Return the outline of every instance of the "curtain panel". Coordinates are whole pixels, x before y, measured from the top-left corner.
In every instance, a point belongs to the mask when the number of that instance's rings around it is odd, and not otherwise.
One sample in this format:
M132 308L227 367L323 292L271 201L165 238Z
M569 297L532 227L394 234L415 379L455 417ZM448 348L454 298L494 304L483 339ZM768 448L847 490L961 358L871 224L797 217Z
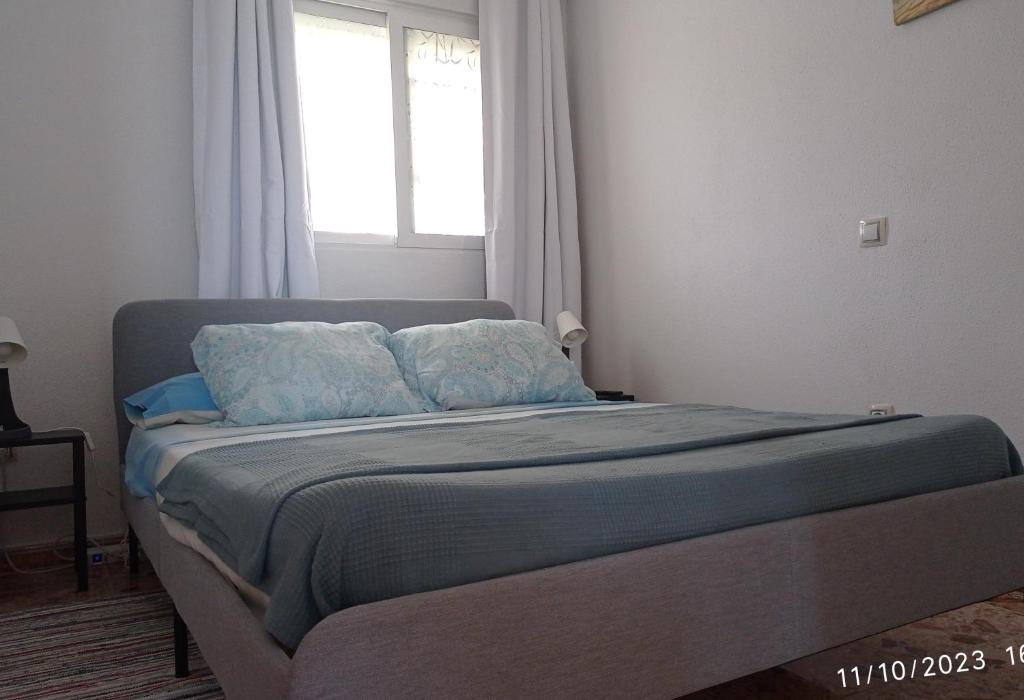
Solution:
M508 301L520 318L541 322L554 332L556 314L565 309L581 314L581 269L574 167L570 127L562 0L480 0L480 24L484 125L486 228L485 249L487 297Z
M319 297L319 286L310 213L294 42L294 20L291 0L193 0L193 84L195 213L199 258L199 297Z

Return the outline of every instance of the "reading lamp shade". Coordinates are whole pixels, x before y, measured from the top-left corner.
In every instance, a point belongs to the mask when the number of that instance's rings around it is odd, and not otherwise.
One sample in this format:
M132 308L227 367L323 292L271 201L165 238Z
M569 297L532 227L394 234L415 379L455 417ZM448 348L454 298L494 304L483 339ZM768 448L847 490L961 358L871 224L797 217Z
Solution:
M0 368L7 368L24 361L27 356L27 350L14 322L9 318L0 316Z
M15 412L11 395L8 373L8 368L24 361L27 356L27 349L13 321L5 317L0 317L0 442L30 437L31 433L30 427L20 420Z
M574 313L570 311L562 311L556 317L556 323L559 341L564 347L569 348L578 346L585 342L588 336L588 333Z

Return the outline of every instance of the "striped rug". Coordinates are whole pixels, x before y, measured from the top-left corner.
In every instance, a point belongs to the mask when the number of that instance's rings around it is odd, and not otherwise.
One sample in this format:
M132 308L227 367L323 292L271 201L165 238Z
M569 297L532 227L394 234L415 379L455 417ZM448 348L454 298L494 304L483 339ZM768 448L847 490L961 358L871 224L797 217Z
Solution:
M0 698L26 700L145 699L150 698L211 700L224 697L193 641L190 647L191 675L178 680L173 675L172 626L171 600L162 592L122 596L4 614L0 615Z

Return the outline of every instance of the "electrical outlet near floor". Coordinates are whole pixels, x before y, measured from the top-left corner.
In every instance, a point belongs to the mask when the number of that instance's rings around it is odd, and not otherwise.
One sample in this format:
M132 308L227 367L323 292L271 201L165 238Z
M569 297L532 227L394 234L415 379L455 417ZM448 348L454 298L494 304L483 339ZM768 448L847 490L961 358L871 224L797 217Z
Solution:
M123 561L125 557L121 547L114 545L101 546L93 545L87 548L87 560L90 565L100 565L110 563L116 561Z
M894 404L888 403L879 403L877 404L872 404L868 410L869 415L875 416L894 415L896 411Z
M96 547L89 547L87 550L87 560L90 565L101 565L113 560L115 557L110 556L104 548Z

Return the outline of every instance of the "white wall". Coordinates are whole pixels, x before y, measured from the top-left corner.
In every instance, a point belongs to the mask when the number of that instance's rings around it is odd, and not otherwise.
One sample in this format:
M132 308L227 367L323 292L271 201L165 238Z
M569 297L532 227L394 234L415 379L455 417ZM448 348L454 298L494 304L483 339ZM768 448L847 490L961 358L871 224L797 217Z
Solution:
M78 424L91 432L97 444L97 469L90 474L88 515L91 533L112 534L122 527L117 503L96 486L96 478L110 491L117 491L111 380L110 325L114 311L128 300L195 295L196 266L191 163L191 3L183 0L3 0L0 4L0 315L14 317L30 349L29 362L11 371L15 402L22 419L37 429ZM478 251L361 250L320 247L323 296L475 297L484 294L482 254ZM61 508L0 515L0 545L50 541L71 532L71 509ZM58 484L69 475L60 449L19 450L19 461L7 468L9 486L19 488Z
M569 3L570 69L585 273L585 320L591 332L586 354L591 383L636 391L643 399L711 402L793 409L862 412L870 402L892 401L903 411L984 413L999 421L1019 443L1024 443L1024 4L1017 0L964 0L902 27L893 26L891 0L656 1L573 0ZM890 216L891 240L887 248L859 249L857 221L875 215Z
M385 246L370 246L321 244L316 247L320 271L321 295L326 298L480 298L486 297L483 250L394 248Z
M88 517L93 533L111 533L121 528L115 501L97 488L94 477L116 493L111 382L110 323L117 306L137 298L194 295L196 274L191 175L190 4L178 2L63 2L51 0L6 0L0 4L0 314L14 318L29 348L28 361L10 371L19 416L36 429L75 425L88 429L96 440L99 470L90 474ZM0 515L0 542L11 544L49 539L71 532L71 509L65 507ZM57 447L19 450L19 461L7 467L9 486L17 488L57 483L70 478L70 452Z

